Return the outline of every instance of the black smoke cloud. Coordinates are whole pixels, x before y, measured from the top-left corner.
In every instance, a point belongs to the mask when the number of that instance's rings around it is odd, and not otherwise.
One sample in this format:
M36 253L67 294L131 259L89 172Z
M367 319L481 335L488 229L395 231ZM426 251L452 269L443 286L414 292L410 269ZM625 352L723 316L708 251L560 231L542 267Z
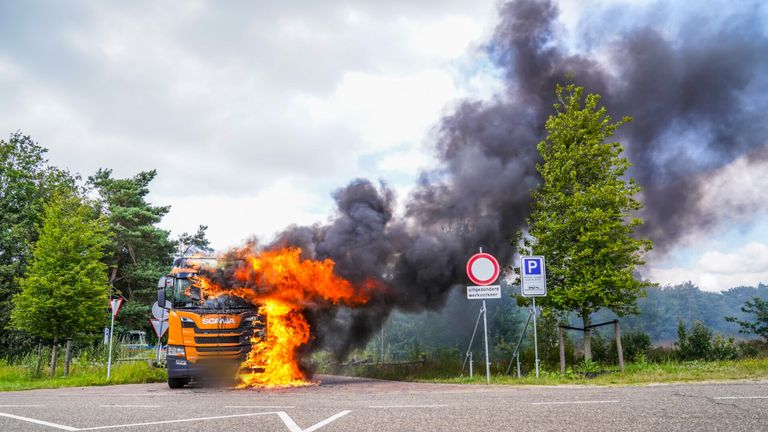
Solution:
M630 173L645 187L642 235L652 238L658 250L666 251L685 234L713 226L720 221L704 212L699 200L710 173L742 155L765 158L766 130L765 114L768 101L760 86L767 83L768 38L756 6L746 5L717 22L686 23L685 38L654 27L654 23L639 21L635 27L611 33L612 22L592 23L591 34L604 32L604 40L584 52L572 53L559 37L558 8L550 1L518 0L499 6L500 21L486 51L503 74L506 90L491 101L463 101L436 128L436 150L440 163L439 169L423 173L413 194L407 198L404 218L393 216L394 194L387 186L360 179L334 193L338 211L330 224L287 228L269 248L290 245L301 246L307 258L332 258L338 274L355 282L371 276L384 280L388 288L361 309L341 310L331 307L307 311L315 332L314 347L329 347L341 358L354 348L364 345L393 310L414 311L442 308L451 289L465 283L464 266L467 258L481 246L496 255L503 264L511 262L513 251L508 240L523 226L530 204L530 190L538 185L536 144L543 138L543 124L552 112L555 84L572 81L602 95L604 103L615 116L631 115L635 121L623 127L620 137L634 166Z

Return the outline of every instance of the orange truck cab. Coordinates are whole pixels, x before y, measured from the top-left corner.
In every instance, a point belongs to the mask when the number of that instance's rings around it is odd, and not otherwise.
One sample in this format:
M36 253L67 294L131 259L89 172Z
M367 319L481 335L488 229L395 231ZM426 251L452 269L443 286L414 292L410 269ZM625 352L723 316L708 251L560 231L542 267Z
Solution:
M237 297L224 295L211 299L202 298L199 288L195 286L194 277L200 267L216 266L216 258L183 257L175 259L170 275L160 278L157 291L158 305L171 305L168 314L168 335L166 360L169 388L180 388L191 382L209 379L234 379L242 362L250 351L252 338L264 338L266 334L265 320L259 315L255 306Z

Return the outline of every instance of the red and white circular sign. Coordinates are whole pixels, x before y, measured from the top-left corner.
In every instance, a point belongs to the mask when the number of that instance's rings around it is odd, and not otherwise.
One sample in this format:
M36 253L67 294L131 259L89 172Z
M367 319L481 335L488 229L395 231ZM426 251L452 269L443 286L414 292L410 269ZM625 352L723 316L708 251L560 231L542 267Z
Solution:
M468 260L466 267L467 274L470 280L474 283L482 286L491 284L499 277L500 269L497 259L489 254L480 252L474 255Z

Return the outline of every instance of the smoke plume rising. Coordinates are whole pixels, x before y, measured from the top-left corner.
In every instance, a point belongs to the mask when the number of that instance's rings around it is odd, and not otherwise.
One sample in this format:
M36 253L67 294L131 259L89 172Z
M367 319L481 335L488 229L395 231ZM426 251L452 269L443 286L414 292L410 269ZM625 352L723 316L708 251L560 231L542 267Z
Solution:
M530 205L530 190L538 185L536 144L543 138L543 124L552 112L555 84L571 81L603 96L602 101L616 119L629 114L635 121L620 128L618 136L634 166L629 173L644 187L642 217L647 221L639 234L652 239L661 254L692 232L706 231L734 213L710 211L702 201L710 175L740 157L756 162L765 160L768 99L761 90L767 79L768 39L758 3L746 4L716 21L702 21L701 17L683 23L679 34L639 18L633 27L612 32L609 18L592 20L588 32L604 38L590 43L590 48L576 51L562 38L557 5L547 0L517 0L499 6L499 24L485 49L503 75L504 91L491 101L463 100L437 127L435 147L440 164L436 170L422 173L418 185L405 204L405 216L395 217L395 193L386 185L359 179L334 193L338 211L330 224L287 228L270 247L301 246L307 258L334 259L338 275L357 282L371 276L383 279L389 288L373 298L365 307L353 310L326 308L307 312L315 333L314 346L330 347L340 359L355 347L363 346L393 310L414 311L441 308L452 288L465 283L464 263L481 246L508 265L513 253L509 241L524 224ZM732 211L746 215L767 204L743 200Z

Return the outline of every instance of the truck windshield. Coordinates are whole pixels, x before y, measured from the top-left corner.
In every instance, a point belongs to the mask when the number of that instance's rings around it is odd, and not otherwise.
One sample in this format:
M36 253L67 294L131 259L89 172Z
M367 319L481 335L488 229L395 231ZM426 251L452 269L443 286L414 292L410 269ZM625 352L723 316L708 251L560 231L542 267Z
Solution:
M174 278L174 307L181 309L229 309L231 308L244 309L255 307L248 302L238 297L226 295L219 296L215 298L209 299L202 298L200 288L194 285L193 279L181 278Z

